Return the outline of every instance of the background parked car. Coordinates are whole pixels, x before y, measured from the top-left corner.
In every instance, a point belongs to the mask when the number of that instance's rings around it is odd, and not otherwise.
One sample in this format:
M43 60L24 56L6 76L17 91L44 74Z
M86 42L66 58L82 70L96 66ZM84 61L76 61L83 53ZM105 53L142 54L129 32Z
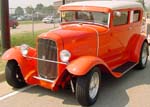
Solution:
M53 23L54 21L54 17L52 16L48 16L42 19L43 24L44 23Z
M14 19L10 19L9 22L9 26L13 28L14 29L19 25L18 21Z
M26 18L23 16L19 16L18 18L17 16L17 21L22 21Z

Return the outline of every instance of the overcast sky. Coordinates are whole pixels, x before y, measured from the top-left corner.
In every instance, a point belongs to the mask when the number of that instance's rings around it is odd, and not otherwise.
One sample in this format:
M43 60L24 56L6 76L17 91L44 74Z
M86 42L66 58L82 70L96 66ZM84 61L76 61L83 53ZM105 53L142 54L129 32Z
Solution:
M34 8L37 4L41 3L45 5L46 6L50 5L51 3L52 5L55 0L9 0L9 7L11 8L15 8L19 6L23 7L24 8L28 6L33 6Z
M52 5L55 0L9 0L9 7L11 8L15 8L19 6L23 7L24 8L28 6L33 6L34 8L37 4L41 3L45 5L46 6L50 5L51 3ZM147 4L149 8L150 4L150 0L145 0L146 4L146 6ZM127 0L130 1L137 1L135 0Z
M143 0L145 1L145 5L150 8L150 0ZM138 1L136 0L125 0L128 1ZM120 1L124 1L122 0L117 0ZM114 0L114 1L115 1L116 0Z

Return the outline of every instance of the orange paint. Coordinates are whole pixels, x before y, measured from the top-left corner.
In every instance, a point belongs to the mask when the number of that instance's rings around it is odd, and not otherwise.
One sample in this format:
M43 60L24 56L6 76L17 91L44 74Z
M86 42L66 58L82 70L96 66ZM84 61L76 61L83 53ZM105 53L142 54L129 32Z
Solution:
M50 89L54 91L58 90L58 86L60 86L65 81L69 79L63 77L66 73L66 72L75 77L80 76L86 75L94 66L99 66L103 71L103 66L106 70L102 72L106 72L118 78L124 75L122 74L113 72L112 70L128 61L131 61L137 63L139 62L141 47L144 41L147 41L145 37L140 34L141 28L143 11L142 8L137 7L114 10L110 8L106 7L97 7L89 6L85 7L81 6L62 6L59 11L89 11L109 13L110 15L110 22L108 28L97 24L81 23L74 23L62 24L59 28L40 35L37 40L40 38L52 40L56 43L57 49L57 61L62 62L60 58L60 51L64 49L69 51L71 53L71 57L68 64L66 65L61 64L57 64L57 77L53 83L47 82L43 80L39 80L32 77L39 76L37 64L37 60L31 58L27 58L22 56L20 51L20 47L12 48L5 52L2 58L5 60L11 60L13 59L17 61L20 67L25 80L29 84L37 84L43 87ZM129 13L128 17L127 24L116 26L113 25L114 15L114 11L126 11ZM131 17L130 10L139 10L140 14L139 21L134 23L130 23L130 15ZM36 49L29 48L29 53L27 56L33 57L37 57L37 53ZM38 41L37 44L38 46Z

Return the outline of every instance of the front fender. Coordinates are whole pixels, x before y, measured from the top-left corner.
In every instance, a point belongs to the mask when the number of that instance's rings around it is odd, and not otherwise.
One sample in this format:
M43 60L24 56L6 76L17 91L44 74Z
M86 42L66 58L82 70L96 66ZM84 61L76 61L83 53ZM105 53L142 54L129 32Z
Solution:
M16 60L21 70L23 76L26 81L27 81L28 78L35 73L36 69L36 60L32 59L30 59L23 57L21 53L20 48L21 47L17 46L13 48L11 48L4 53L2 57L3 60ZM30 47L29 49L28 56L35 57L36 57L36 51L35 49ZM32 70L32 75L31 73Z
M13 60L13 59L17 61L18 63L22 63L23 59L24 61L25 59L22 55L20 49L20 47L18 46L11 48L6 51L2 56L2 59L5 60ZM35 57L36 57L36 50L35 49L30 47L29 49L28 56Z
M94 66L102 64L103 65L109 70L111 71L105 62L101 59L97 57L91 56L84 56L82 57L81 57L75 60L70 63L69 64L66 68L67 68L68 72L72 74L77 76L81 76L87 74Z
M18 46L11 48L6 51L2 56L2 59L5 60L15 60L19 63L21 63L23 58L23 56L22 56L20 51L20 47L16 47Z

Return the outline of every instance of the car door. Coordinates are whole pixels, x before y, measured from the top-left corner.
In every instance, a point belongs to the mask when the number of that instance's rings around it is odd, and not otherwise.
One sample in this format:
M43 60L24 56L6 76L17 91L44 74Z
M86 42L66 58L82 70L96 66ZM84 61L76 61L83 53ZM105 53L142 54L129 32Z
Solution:
M108 63L110 66L114 66L119 65L123 63L124 63L124 55L126 47L128 43L129 38L131 33L129 31L130 26L129 23L129 11L127 10L118 10L113 12L113 17L111 30L110 37L109 37L111 41L110 41L108 49L109 55L107 56L109 60L108 59Z
M133 35L138 33L139 35L142 31L142 27L141 29L142 21L142 16L141 18L142 14L141 16L142 12L142 11L138 9L134 9L136 10L131 10L130 13L130 26L131 36L133 36Z

